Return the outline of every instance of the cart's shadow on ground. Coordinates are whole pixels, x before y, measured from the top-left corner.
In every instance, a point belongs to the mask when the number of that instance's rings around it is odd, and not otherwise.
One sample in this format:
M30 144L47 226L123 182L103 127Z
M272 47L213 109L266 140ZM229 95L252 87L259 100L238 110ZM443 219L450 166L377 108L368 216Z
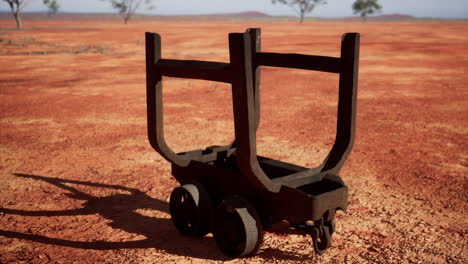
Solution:
M51 211L29 211L0 208L0 211L7 215L35 216L40 217L91 215L95 214L112 221L108 224L113 228L120 229L126 232L146 236L143 240L117 242L109 241L96 241L88 242L76 241L4 230L0 230L0 236L23 239L41 243L84 249L105 250L149 248L155 248L171 254L213 260L228 260L228 258L221 254L216 247L213 237L195 238L182 236L174 227L170 219L145 216L135 211L139 209L157 210L168 213L168 203L151 197L137 189L116 185L112 185L89 182L23 174L14 174L14 176L43 181L67 191L67 196L84 201L83 207L78 209ZM256 255L264 259L289 260L305 260L310 256L297 254L293 252L287 252L272 248L267 248L261 251ZM78 185L118 190L127 192L103 197L96 197L83 192L70 185Z

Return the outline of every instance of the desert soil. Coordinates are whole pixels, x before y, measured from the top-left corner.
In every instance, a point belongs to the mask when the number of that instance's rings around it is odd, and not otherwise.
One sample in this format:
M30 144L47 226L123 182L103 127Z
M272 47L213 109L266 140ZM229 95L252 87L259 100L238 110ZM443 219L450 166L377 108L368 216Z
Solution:
M292 22L133 21L126 26L119 21L25 21L26 31L10 30L14 22L0 19L0 263L461 263L467 263L468 222L467 217L468 131L468 23L425 22L421 23L379 23L309 22L303 25ZM271 52L300 53L339 57L341 35L346 32L361 32L361 51L356 139L353 151L340 174L349 187L350 193L348 210L337 215L333 245L325 255L314 254L309 236L266 233L263 245L256 256L245 259L228 259L219 252L211 235L201 239L188 238L179 234L172 224L168 212L168 197L178 182L171 176L170 165L149 146L146 131L144 31L159 32L163 38L163 57L228 62L228 32L242 32L249 27L262 27L262 50ZM334 74L272 68L262 68L262 118L258 136L259 154L306 166L318 165L324 158L334 141L338 79ZM232 108L229 85L212 82L166 78L164 91L165 131L170 146L177 151L190 150L210 145L228 143L233 137Z

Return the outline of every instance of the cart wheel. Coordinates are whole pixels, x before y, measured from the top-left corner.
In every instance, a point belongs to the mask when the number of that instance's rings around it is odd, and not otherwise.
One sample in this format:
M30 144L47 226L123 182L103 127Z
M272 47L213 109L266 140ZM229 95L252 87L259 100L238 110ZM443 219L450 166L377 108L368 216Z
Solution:
M217 244L220 249L225 255L233 258L254 255L260 247L263 237L262 227L259 216L257 214L253 206L252 206L245 200L237 198L232 198L234 199L225 200L217 207L214 213L213 234Z
M183 185L174 189L170 197L170 212L172 220L177 229L183 234L186 235L202 237L209 233L211 214L211 203L208 194L202 186L196 182L192 184Z

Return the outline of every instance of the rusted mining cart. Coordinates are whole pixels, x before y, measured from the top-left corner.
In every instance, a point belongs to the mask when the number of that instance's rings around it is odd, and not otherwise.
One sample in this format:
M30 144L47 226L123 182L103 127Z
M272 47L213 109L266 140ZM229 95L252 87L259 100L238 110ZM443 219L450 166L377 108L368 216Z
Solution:
M211 232L222 252L229 257L242 257L255 254L259 249L263 236L263 229L268 229L276 222L287 220L293 228L311 235L313 247L318 254L324 253L331 244L331 237L335 230L334 219L336 210L347 210L348 189L338 174L353 146L355 125L359 46L359 33L343 34L340 58L297 54L264 53L260 51L260 29L249 29L244 33L229 33L230 63L165 59L161 58L161 36L154 33L146 33L147 103L147 120L149 140L152 147L172 165L172 173L181 185L172 192L170 199L170 214L176 227L182 234L202 237ZM318 168L307 168L260 156L256 152L256 133L260 117L259 82L260 66L282 67L335 73L339 74L339 93L336 138L330 153ZM164 139L163 124L162 76L208 80L218 82L230 83L232 87L235 139L233 143L225 146L210 146L205 149L176 153L169 148Z

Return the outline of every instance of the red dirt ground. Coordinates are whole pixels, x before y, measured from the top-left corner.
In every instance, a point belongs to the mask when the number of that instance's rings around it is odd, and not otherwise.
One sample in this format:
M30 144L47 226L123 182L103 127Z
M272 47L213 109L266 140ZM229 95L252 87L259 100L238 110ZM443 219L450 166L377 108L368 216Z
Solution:
M372 263L468 263L467 234L468 109L468 23L375 23L313 22L302 25L286 22L214 22L134 21L127 25L114 21L25 21L30 30L17 31L4 29L15 25L10 21L0 21L0 115L0 263ZM144 31L160 32L163 37L163 58L228 61L227 33L244 31L248 27L262 27L263 51L339 56L340 35L345 32L358 32L362 34L356 143L353 152L341 173L350 190L348 211L339 213L332 248L320 257L313 252L310 237L297 235L284 236L267 233L261 251L253 258L229 260L219 252L212 237L197 239L182 237L172 225L168 211L168 194L179 184L171 177L169 164L150 148L146 135ZM260 154L307 166L314 166L324 158L334 139L337 90L337 75L266 67L262 72L262 119L257 141ZM166 132L170 146L179 151L228 142L233 136L230 86L211 82L168 78L165 84L165 114Z

